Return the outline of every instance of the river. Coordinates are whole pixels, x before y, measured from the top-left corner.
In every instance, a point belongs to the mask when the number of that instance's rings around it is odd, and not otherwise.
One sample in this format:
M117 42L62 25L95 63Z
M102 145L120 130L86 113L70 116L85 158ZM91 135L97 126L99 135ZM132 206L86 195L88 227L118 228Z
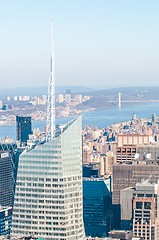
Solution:
M154 112L155 112L158 117L159 115L159 103L148 103L144 104L127 106L122 106L120 109L116 107L109 109L105 109L92 111L83 113L82 116L82 123L83 127L86 125L91 125L96 126L99 128L103 128L108 126L114 123L120 122L127 121L131 120L133 113L136 113L137 117L140 118L147 118L151 117ZM5 136L9 136L15 140L16 133L16 129L15 125L11 126L0 126L0 140L4 138ZM44 131L44 126L45 128L46 122L44 121L33 121L33 128L38 128L42 131ZM66 118L56 119L56 124L62 124L67 122L76 116L70 116Z

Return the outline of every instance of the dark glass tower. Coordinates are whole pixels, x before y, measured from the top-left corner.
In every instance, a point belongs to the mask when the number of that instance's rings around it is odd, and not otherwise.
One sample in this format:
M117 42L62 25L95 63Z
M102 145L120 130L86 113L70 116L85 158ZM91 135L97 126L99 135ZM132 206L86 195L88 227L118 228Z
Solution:
M3 206L12 206L13 192L12 174L12 163L11 158L8 151L0 151L0 205Z
M112 220L112 208L111 187L111 179L109 178L84 178L83 181L83 213L86 236L89 236L102 238L108 236L108 232L111 230Z
M33 133L32 132L31 127L31 117L21 116L16 116L16 140L20 141L22 143L26 143L29 138L29 134Z

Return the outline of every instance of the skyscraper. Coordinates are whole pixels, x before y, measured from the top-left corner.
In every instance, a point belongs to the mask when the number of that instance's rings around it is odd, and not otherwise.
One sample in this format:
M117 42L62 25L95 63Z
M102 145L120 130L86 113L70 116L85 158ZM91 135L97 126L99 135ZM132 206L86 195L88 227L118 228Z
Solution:
M112 219L112 208L111 187L111 178L84 178L83 181L83 197L84 223L86 235L86 236L99 237L106 237L111 229Z
M51 140L38 145L33 149L26 150L20 155L17 178L13 216L13 225L12 230L14 233L27 234L34 234L35 237L39 237L46 240L50 239L55 240L74 240L76 239L81 240L85 239L83 220L82 186L82 158L81 117L80 117L59 128L56 132L55 137Z
M29 134L31 134L32 133L31 128L31 117L21 116L16 116L16 139L22 143L26 143L29 138Z
M7 151L0 150L0 206L12 206L13 198L13 182L12 175L13 169L11 157L9 156L9 152Z

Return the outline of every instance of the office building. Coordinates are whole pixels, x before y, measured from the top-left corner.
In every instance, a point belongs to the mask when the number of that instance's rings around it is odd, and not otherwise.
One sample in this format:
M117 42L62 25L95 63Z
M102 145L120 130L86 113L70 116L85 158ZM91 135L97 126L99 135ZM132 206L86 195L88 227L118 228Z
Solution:
M43 141L33 148L26 150L20 155L19 162L15 195L12 229L13 233L24 234L34 234L35 237L42 238L46 240L74 240L76 239L81 240L85 239L83 220L83 207L82 184L82 137L81 116L58 129L54 138L47 142Z
M116 149L116 162L119 163L124 163L129 164L129 163L131 164L135 157L136 151L137 146L131 145L125 145L123 146L119 146L121 147L117 146Z
M147 180L136 184L136 189L133 194L133 235L137 237L142 237L146 240L158 240L159 238L159 205L158 207L159 201L159 182L156 184L152 184Z
M128 187L135 187L137 182L138 183L143 179L148 179L150 176L150 182L155 184L158 180L159 176L159 165L155 164L147 164L143 163L139 164L135 163L137 164L115 164L113 167L113 192L112 199L113 205L114 219L113 221L115 230L116 229L120 229L121 227L121 215L120 196L120 191Z
M156 163L158 162L159 164L159 145L157 144L145 144L147 145L143 145L137 146L136 150L137 152L136 160L145 160L146 162L146 159L148 164L148 162L152 163L152 161L156 161Z
M117 146L121 147L124 146L133 146L131 145L136 146L145 144L149 144L152 140L151 136L150 136L146 134L131 134L133 135L127 134L118 134L117 137Z
M112 206L111 185L111 178L84 178L83 181L83 202L84 224L85 228L86 236L99 237L104 237L108 236L108 232L111 230L112 220Z
M10 158L9 153L10 152L6 151L0 150L0 206L12 206L13 198L13 186L12 175L13 169L11 156Z
M7 165L3 160L2 162L4 165L5 170L6 168L7 174L7 175L5 174L2 176L1 177L2 184L5 186L10 181L10 178L12 178L12 197L10 193L8 196L8 200L10 198L12 198L12 204L11 206L13 206L14 195L15 191L16 179L18 166L19 156L24 150L26 148L17 146L17 144L13 142L9 143L1 142L0 145L0 152L6 152L8 155L8 159L9 159L8 163L8 168L7 166ZM8 205L8 203L4 203L4 206ZM8 169L8 171L7 172L7 167ZM4 155L5 154L1 155L4 156ZM11 167L12 171L10 169ZM9 187L8 190L10 189ZM9 205L10 206L10 202ZM7 180L7 183L6 182Z
M12 207L4 207L0 206L0 235L5 235L10 234L11 228L12 212Z
M121 217L121 230L132 230L133 226L132 221L132 203L133 195L135 188L131 187L127 187L129 188L126 188L120 191L120 201Z
M21 116L16 116L16 140L21 142L22 143L26 143L29 138L29 134L33 133L32 132L31 127L31 117Z

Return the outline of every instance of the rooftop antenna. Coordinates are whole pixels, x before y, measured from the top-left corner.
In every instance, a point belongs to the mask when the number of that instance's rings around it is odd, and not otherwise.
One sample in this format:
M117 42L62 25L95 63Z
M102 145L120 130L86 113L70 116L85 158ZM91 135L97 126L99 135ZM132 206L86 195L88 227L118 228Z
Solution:
M46 135L47 141L49 141L53 139L55 135L55 68L54 64L53 49L53 27L52 18L51 20L51 52L50 57L51 63L50 70L50 74L48 86L48 97L47 114L47 130Z

